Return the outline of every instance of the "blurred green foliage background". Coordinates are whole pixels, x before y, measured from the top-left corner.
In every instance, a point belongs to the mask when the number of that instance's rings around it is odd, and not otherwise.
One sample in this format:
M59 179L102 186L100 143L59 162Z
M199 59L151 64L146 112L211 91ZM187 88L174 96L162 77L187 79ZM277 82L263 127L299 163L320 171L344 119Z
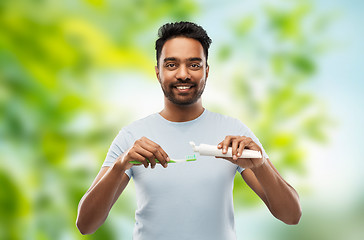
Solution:
M251 128L261 141L270 158L281 173L300 192L304 215L299 226L286 226L271 217L261 202L239 177L235 178L234 199L236 210L236 226L239 239L360 239L364 234L364 189L359 172L363 151L355 145L362 141L363 131L354 128L362 122L364 113L356 105L364 100L360 93L364 85L356 81L363 77L356 47L364 35L356 28L363 19L358 10L364 5L356 0L354 5L340 1L279 1L254 1L160 0L138 0L132 1L102 0L66 1L46 0L1 0L0 6L0 239L131 239L135 204L133 184L129 184L125 193L118 201L105 224L94 235L81 236L75 226L78 203L99 170L109 146L121 127L143 116L161 110L163 97L154 75L155 56L154 47L158 27L166 22L185 20L193 21L203 26L214 41L209 54L210 75L204 97L204 105L211 110L239 118ZM349 154L337 150L341 148L352 149Z

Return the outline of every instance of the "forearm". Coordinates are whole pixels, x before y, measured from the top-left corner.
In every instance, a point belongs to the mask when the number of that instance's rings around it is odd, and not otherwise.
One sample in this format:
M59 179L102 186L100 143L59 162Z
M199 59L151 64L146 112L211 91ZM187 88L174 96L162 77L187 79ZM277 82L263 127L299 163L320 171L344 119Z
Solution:
M268 159L264 164L259 167L252 169L263 190L266 204L271 212L275 217L288 224L297 224L301 216L301 210L298 193L283 179L269 162Z
M90 234L94 232L103 224L107 217L111 208L119 195L123 190L128 182L123 183L122 179L125 171L123 169L120 162L116 162L113 166L108 169L107 171L97 183L89 189L89 191L84 195L79 204L78 211L77 223L76 223L79 230L82 234Z

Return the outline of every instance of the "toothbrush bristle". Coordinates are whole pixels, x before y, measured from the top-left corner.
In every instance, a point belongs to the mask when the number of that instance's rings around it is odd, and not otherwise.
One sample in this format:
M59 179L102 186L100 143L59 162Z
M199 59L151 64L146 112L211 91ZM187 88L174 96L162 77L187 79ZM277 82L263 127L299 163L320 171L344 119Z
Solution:
M196 156L194 155L190 155L186 156L186 161L196 161Z

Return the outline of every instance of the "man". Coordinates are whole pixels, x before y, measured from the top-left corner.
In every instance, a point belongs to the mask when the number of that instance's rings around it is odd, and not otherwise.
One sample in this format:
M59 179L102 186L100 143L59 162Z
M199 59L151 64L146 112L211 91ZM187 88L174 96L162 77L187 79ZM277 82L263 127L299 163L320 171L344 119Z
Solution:
M232 192L234 176L237 170L246 182L264 202L275 217L288 224L297 224L301 216L301 212L298 194L279 174L271 162L258 140L250 130L238 120L209 111L203 108L201 97L205 87L209 71L209 67L207 63L208 51L211 41L204 29L194 23L186 22L166 24L159 29L159 38L156 42L157 65L154 69L165 96L163 110L137 121L122 129L112 143L102 168L89 189L80 201L77 222L77 226L82 234L92 234L106 219L111 208L127 185L132 176L134 179L137 201L133 239L172 239L225 240L236 239L234 220ZM197 144L203 143L216 145L225 154L228 147L232 147L233 158L219 158L198 156L197 161L177 164L168 162L172 159L180 159L193 153L188 141L193 141ZM260 151L264 157L258 159L243 159L239 158L245 148ZM138 161L142 164L132 164L131 161Z

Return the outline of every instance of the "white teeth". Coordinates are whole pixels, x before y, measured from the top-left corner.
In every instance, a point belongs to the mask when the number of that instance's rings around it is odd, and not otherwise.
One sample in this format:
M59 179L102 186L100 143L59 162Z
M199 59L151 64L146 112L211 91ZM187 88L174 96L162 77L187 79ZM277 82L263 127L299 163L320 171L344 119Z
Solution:
M183 90L188 89L191 87L189 86L177 86L176 88L180 90Z

